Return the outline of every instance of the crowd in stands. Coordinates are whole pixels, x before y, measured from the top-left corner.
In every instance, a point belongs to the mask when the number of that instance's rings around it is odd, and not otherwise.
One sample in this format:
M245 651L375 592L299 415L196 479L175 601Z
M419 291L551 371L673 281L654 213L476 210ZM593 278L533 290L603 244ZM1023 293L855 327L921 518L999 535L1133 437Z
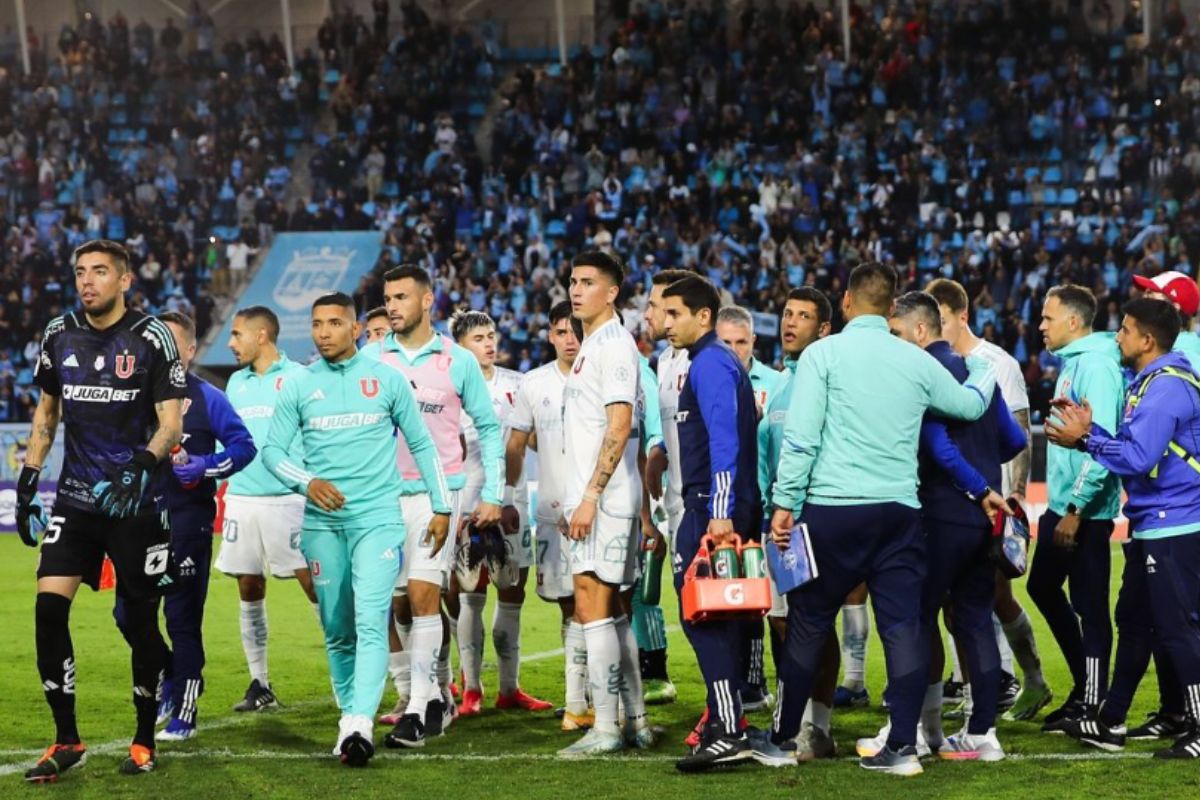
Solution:
M92 17L63 30L55 47L35 42L35 74L22 78L11 36L0 39L0 204L7 230L0 280L0 419L26 419L29 354L43 323L72 300L66 253L81 240L101 235L129 243L135 255L137 305L194 311L202 333L211 325L215 302L244 283L245 267L277 230L382 229L384 256L355 292L362 312L381 302L381 273L398 262L420 262L437 276L439 317L461 304L489 312L499 321L504 362L523 369L549 358L545 337L548 309L565 294L570 255L585 247L611 248L630 265L624 322L638 334L653 270L690 267L718 281L729 300L770 315L791 286L816 285L838 302L849 269L865 258L894 263L910 289L943 275L967 285L976 333L1007 348L1023 364L1038 404L1056 369L1037 331L1044 289L1066 280L1088 285L1102 298L1098 328L1114 329L1133 274L1175 269L1192 275L1200 244L1200 54L1196 25L1171 4L1159 35L1143 47L1140 15L1114 13L1107 0L1072 0L1058 13L1047 0L852 4L852 54L843 53L840 19L822 4L761 0L737 5L676 0L635 3L602 45L572 48L568 64L522 63L501 47L498 21L466 26L435 21L413 1L374 0L369 21L338 6L289 73L279 37L220 37L201 7L162 28ZM773 337L760 334L760 358L776 360ZM297 151L307 154L303 177L291 174ZM294 198L297 176L307 180L308 196Z

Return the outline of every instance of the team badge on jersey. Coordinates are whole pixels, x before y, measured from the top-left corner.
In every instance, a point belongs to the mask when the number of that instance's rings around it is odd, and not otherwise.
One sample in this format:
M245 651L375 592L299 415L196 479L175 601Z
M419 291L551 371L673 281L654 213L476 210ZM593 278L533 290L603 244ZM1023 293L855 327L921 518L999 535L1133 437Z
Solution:
M97 356L94 362L94 369L97 371L102 371L104 368L106 362L103 354Z
M283 383L283 377L277 377L275 381L275 388L276 392L281 391Z
M191 398L184 398L182 401L182 414L186 415L188 412L192 403Z
M115 366L115 373L118 378L125 379L129 378L134 373L135 356L126 354L116 355Z
M186 388L186 373L181 362L175 361L170 368L169 377L170 381L173 387L178 388Z
M377 379L373 378L371 379L360 379L360 388L364 397L369 398L375 397L379 391L379 384Z

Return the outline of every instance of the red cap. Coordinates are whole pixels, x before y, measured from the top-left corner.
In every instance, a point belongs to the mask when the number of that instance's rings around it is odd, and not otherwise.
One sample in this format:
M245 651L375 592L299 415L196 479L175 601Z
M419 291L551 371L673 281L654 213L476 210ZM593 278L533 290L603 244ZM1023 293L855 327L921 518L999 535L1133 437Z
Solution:
M1168 271L1151 278L1135 275L1132 280L1140 288L1146 291L1161 294L1176 306L1186 318L1194 317L1200 307L1200 289L1194 279L1178 271Z

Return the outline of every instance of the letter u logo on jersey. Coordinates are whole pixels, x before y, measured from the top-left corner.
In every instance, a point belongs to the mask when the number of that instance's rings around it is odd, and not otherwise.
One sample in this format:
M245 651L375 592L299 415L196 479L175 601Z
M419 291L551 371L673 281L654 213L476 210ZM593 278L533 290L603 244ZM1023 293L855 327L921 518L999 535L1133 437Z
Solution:
M364 397L369 398L375 397L379 391L379 384L377 379L374 378L370 379L360 379L360 388Z
M133 374L135 361L135 356L126 354L116 356L114 371L117 377L123 379L127 379Z
M277 392L282 389L283 381L283 377L278 377L275 381L275 391Z
M574 374L579 374L583 367L587 357L580 357L577 361L573 369Z

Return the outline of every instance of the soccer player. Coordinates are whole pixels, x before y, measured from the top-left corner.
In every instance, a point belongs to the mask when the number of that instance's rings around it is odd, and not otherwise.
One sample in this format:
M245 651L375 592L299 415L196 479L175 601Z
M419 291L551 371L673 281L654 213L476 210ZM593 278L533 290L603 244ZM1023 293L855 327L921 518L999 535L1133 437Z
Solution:
M735 351L719 340L714 329L721 302L715 286L697 275L676 282L664 290L664 329L672 346L689 350L690 370L680 395L677 415L681 445L680 456L683 484L684 518L675 542L673 569L676 591L681 593L684 576L708 536L719 546L739 533L748 539L760 536L762 511L757 481L757 426L759 414L750 380ZM747 634L742 621L711 621L693 624L683 620L683 628L695 652L707 687L708 721L697 750L675 763L680 772L697 772L758 757L741 727L742 703L738 686L744 674L741 645Z
M166 481L165 501L169 513L171 549L179 569L177 590L166 596L164 603L166 626L173 652L169 652L157 720L168 724L156 736L157 741L179 741L191 738L196 734L197 702L204 690L203 669L205 662L202 627L211 564L217 481L237 473L253 460L257 452L251 435L223 393L189 371L187 375L187 396L183 401L182 461L177 463L173 454L173 476ZM195 326L191 318L178 312L165 312L157 318L171 330L183 367L188 370L196 353ZM130 634L123 597L118 596L114 614L123 633ZM216 451L218 441L224 449Z
M595 249L578 254L572 261L570 296L574 318L583 326L583 340L566 385L563 417L567 471L563 497L563 523L571 540L570 559L574 583L577 616L583 627L587 653L589 685L595 709L595 725L579 741L559 752L566 758L621 750L624 744L618 718L618 694L626 715L625 738L639 746L647 746L652 738L645 718L635 638L621 607L619 589L635 584L640 538L637 532L642 504L641 480L637 470L638 439L630 435L635 423L640 367L635 342L618 320L615 307L625 272L617 258Z
M562 617L562 633L565 655L565 706L561 726L564 731L584 730L594 724L594 713L589 707L587 692L587 653L582 626L575 617L574 589L568 557L568 541L560 532L559 522L562 512L563 486L568 467L565 461L563 418L564 388L579 348L571 323L571 301L561 301L550 310L548 340L555 351L555 361L530 371L522 377L509 423L511 430L506 447L507 474L511 477L522 474L528 447L536 450L539 476L536 507L534 511L537 570L536 591L543 600L558 603Z
M54 742L24 777L32 783L52 782L83 759L85 752L75 721L76 668L68 621L73 600L82 582L97 590L105 554L112 560L118 578L117 591L125 603L125 632L132 654L133 700L137 723L129 754L120 767L122 774L137 775L155 769L154 732L166 647L158 627L159 598L177 579L170 552L168 521L161 499L169 473L168 455L182 436L181 401L187 390L185 371L171 333L163 323L127 307L124 296L134 279L125 247L108 240L90 240L73 253L75 285L82 308L53 319L46 327L34 378L40 392L23 467L18 480L16 524L23 543L37 547L37 533L44 531L38 568L35 618L38 671L57 728ZM65 454L54 507L47 521L38 501L37 483L61 419L65 433Z
M1000 761L1005 757L994 728L1000 684L999 653L991 620L996 569L988 553L994 516L1006 505L1003 497L990 486L1000 484L1001 465L1027 446L1026 436L1010 413L1000 393L992 393L989 412L973 423L951 425L928 414L921 426L918 496L926 537L928 568L921 613L929 636L931 658L921 724L926 746L948 760ZM959 381L967 377L965 362L942 336L941 313L936 299L924 292L910 292L898 298L888 322L892 333L931 354ZM973 696L978 702L963 731L945 738L941 722L942 710L944 650L936 619L945 604L951 613L948 624L966 653ZM860 742L859 751L878 749L883 741Z
M982 360L969 360L970 376L962 386L931 356L891 337L885 317L891 309L898 279L892 267L869 261L852 270L841 308L848 322L843 332L810 345L799 362L784 429L784 441L773 498L772 536L778 547L789 548L796 517L806 526L819 576L788 594L784 692L776 712L772 743L780 747L799 732L803 709L811 693L815 669L838 610L850 589L867 581L887 659L891 726L885 745L873 756L862 758L861 767L905 776L922 772L915 748L918 719L925 691L929 653L922 624L918 587L926 575L925 551L917 498L917 441L923 414L930 408L956 419L976 419L984 414L995 382L992 370Z
M1052 444L1047 447L1048 509L1038 522L1039 534L1027 577L1027 591L1049 626L1071 672L1074 685L1064 705L1044 718L1043 732L1060 732L1065 722L1094 712L1107 690L1112 643L1112 626L1109 608L1111 557L1109 544L1120 503L1120 482L1089 454ZM1063 361L1054 396L1090 402L1096 424L1109 431L1117 430L1124 388L1118 350L1111 338L1091 330L1097 306L1094 295L1086 288L1068 284L1050 288L1044 303L1040 327L1047 348ZM1069 581L1070 599L1062 589Z
M381 306L370 310L366 315L365 323L366 344L382 341L390 331L387 309Z
M312 315L313 339L321 359L286 382L277 402L263 455L268 468L294 491L307 497L300 544L314 579L335 695L342 714L335 752L349 766L364 766L374 753L373 722L386 681L388 661L388 609L408 537L419 539L434 555L446 545L452 509L438 455L407 381L397 372L358 352L355 343L361 332L350 296L333 292L314 300ZM426 529L407 529L398 512L400 480L395 453L398 441L403 441L427 492L432 512ZM291 458L293 439L304 438L302 462Z
M663 445L651 450L646 459L646 489L651 498L662 501L667 518L667 538L656 530L649 531L660 569L668 550L668 541L673 542L683 515L678 429L675 420L679 394L687 374L688 364L687 350L674 348L669 345L658 356L656 375L657 399L663 432ZM644 604L635 590L633 623L638 645L646 704L670 703L676 699L677 691L667 672L667 644L662 607ZM652 341L664 340L662 291L672 283L695 273L685 270L661 270L653 275L645 318L648 334ZM641 580L661 580L661 576L643 574Z
M1005 404L1025 433L1027 445L1003 470L1001 486L996 487L1003 496L1024 505L1032 455L1028 393L1020 365L1007 351L973 334L969 324L969 300L965 289L955 281L941 278L931 282L926 289L939 303L943 336L961 356L973 355L986 359L994 366ZM1010 580L997 571L994 623L998 624L997 639L1001 660L1001 691L999 707L1006 710L1004 718L1011 721L1033 719L1040 710L1052 701L1054 695L1045 680L1031 621L1013 594ZM962 690L964 718L970 715L972 699L965 685ZM1023 686L1016 681L1011 667L1014 656L1022 670ZM961 684L956 646L951 651ZM947 693L954 698L952 687Z
M809 287L790 290L781 317L780 337L785 369L779 385L770 399L758 428L758 480L764 506L769 509L778 465L784 442L783 433L787 410L793 390L797 363L804 350L831 332L832 307L828 299L821 291ZM799 735L796 739L796 760L801 761L835 757L836 747L831 732L831 717L840 659L836 628L826 641L817 672L812 697L806 706ZM787 611L786 600L778 594L772 581L772 607L768 615L772 638L772 649L777 675L782 675L781 661L784 657ZM760 748L764 743L757 739L752 743Z
M1175 744L1154 754L1157 759L1200 759L1200 731L1195 726L1200 716L1200 632L1195 621L1200 617L1200 540L1200 463L1194 454L1200 453L1200 381L1183 353L1174 350L1181 324L1175 309L1162 299L1146 296L1128 302L1117 338L1123 363L1138 372L1128 392L1120 427L1114 435L1092 421L1094 411L1087 402L1056 401L1055 413L1046 425L1048 438L1057 446L1086 449L1098 463L1122 477L1128 499L1124 509L1131 526L1131 540L1125 547L1125 567L1116 609L1119 636L1112 684L1099 712L1064 724L1065 733L1104 750L1120 750L1137 729L1126 732L1124 719L1155 647L1166 651L1172 675L1159 674L1159 680L1177 681L1174 690L1185 698L1188 721L1175 720ZM1167 733L1144 726L1135 738L1157 738Z
M383 341L365 347L364 353L401 372L415 388L416 399L444 467L454 520L450 530L459 532L460 493L466 482L461 431L464 411L471 419L479 437L484 476L480 502L470 514L475 525L486 527L500 522L504 452L499 425L482 371L472 354L432 328L431 314L434 298L430 277L421 267L401 264L384 274L384 296L392 331ZM395 728L384 741L390 747L423 747L426 736L439 736L453 718L454 706L449 691L449 622L441 616L442 595L448 585L455 547L437 551L417 538L409 538L393 604L393 620L398 629L389 666L399 697L393 716ZM398 448L402 503L406 528L423 531L431 513L428 494L403 443Z
M267 574L279 579L295 578L316 611L317 600L308 566L299 546L306 498L294 493L269 470L260 453L245 469L232 476L227 483L222 544L215 563L216 569L237 579L239 598L239 620L242 645L251 680L242 700L233 707L236 712L253 712L276 707L278 702L268 674L268 620L266 606ZM261 305L242 308L234 316L228 345L240 368L230 376L225 394L259 445L265 442L280 393L288 381L304 373L305 368L278 349L279 320L273 311ZM294 439L291 459L298 462L303 459L301 437Z
M500 688L496 708L541 711L553 709L552 704L529 695L519 688L520 648L520 621L529 569L533 562L531 536L528 524L529 499L522 461L519 471L506 482L502 505L511 512L504 516L504 529L509 538L508 553L517 568L514 576L489 574L485 583L477 571L468 575L464 568L456 572L459 588L458 640L464 681L460 715L480 714L483 692L480 676L483 645L483 616L488 581L497 587L497 601L492 623L492 638L497 657ZM496 330L493 320L483 312L460 310L450 318L451 336L476 357L488 387L494 412L502 427L501 439L506 441L521 379L521 373L496 366ZM467 479L463 492L465 507L476 507L486 479L483 467L478 435L473 424L464 420L464 437L467 447L466 465Z

